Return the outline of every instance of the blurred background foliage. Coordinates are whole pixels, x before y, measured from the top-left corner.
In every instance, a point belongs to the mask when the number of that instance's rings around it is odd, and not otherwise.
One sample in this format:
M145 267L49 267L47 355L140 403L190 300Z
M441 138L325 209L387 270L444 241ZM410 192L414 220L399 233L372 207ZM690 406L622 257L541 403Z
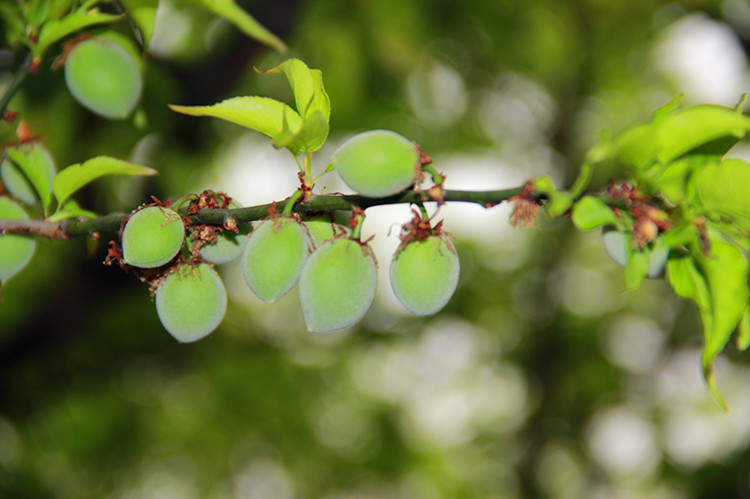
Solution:
M324 336L306 333L294 292L273 306L255 300L231 265L220 268L230 294L228 313L220 328L205 340L181 346L162 329L145 285L102 263L109 234L97 241L40 241L33 263L3 289L0 305L0 494L4 497L220 498L563 497L631 498L750 497L750 368L733 347L717 363L718 380L732 411L723 413L702 383L699 366L700 330L695 308L675 298L662 280L649 281L637 292L623 293L623 272L605 256L598 233L580 233L567 221L541 220L540 229L510 229L507 207L456 206L443 207L439 215L457 238L462 267L459 290L444 311L432 318L416 318L401 310L388 287L387 269L400 224L409 219L409 206L373 208L365 225L380 258L381 278L377 301L360 327ZM337 144L356 131L388 127L418 141L447 175L447 188L507 188L546 173L565 186L602 129L616 131L648 118L651 111L684 91L686 104L708 102L732 105L750 88L750 6L743 0L528 0L357 0L248 0L239 3L289 44L290 54L272 52L206 12L160 2L155 38L146 56L145 92L135 120L108 122L86 111L67 93L62 74L45 63L11 104L53 153L59 168L103 153L155 166L157 178L101 180L83 192L82 205L102 213L131 209L154 195L164 200L208 188L225 191L246 206L288 197L297 183L293 159L259 135L229 124L173 114L165 104L210 104L237 94L291 99L284 77L256 74L291 55L322 71L332 105L330 144L315 155L320 172ZM319 183L325 192L346 191L344 186L328 176ZM618 171L597 171L599 184L620 176ZM750 158L746 141L731 153Z

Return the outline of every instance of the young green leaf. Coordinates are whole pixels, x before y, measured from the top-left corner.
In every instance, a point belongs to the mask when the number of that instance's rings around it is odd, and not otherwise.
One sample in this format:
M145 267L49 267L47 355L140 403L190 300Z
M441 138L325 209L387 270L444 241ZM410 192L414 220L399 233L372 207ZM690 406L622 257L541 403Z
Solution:
M151 168L106 156L99 156L79 164L71 165L57 174L53 182L53 191L58 203L58 208L63 206L70 196L83 186L103 176L110 175L126 175L130 176L141 175L153 175L158 172Z
M716 162L708 164L695 174L695 189L699 199L706 209L731 218L736 223L747 230L750 230L750 204L747 197L750 192L750 164L738 159L729 159L722 162Z
M705 342L703 354L704 371L708 369L717 355L721 352L729 340L732 333L739 324L750 299L750 291L748 287L748 276L750 272L750 267L747 260L740 250L734 246L721 240L718 236L712 236L710 255L704 256L701 252L698 258L700 267L706 278L710 294L712 319L709 325L704 324L704 330Z
M750 305L749 303L743 314L738 330L737 342L737 346L740 351L746 351L750 345Z
M648 276L650 267L650 250L648 247L640 249L628 248L625 271L625 283L626 289L630 291L638 289L641 285L644 279Z
M302 127L302 120L299 114L286 104L270 98L264 97L250 96L230 98L211 106L189 106L169 105L171 110L184 114L194 116L207 116L219 118L257 131L266 135L276 141L281 139L289 134L296 135Z
M47 150L40 143L30 143L6 148L6 153L13 165L3 165L3 181L8 183L9 189L13 189L14 184L8 176L13 176L11 170L14 164L20 171L20 175L26 178L41 201L43 209L46 213L50 206L52 185L55 174L55 167L53 159ZM29 200L20 196L25 203Z
M750 129L750 117L741 114L730 108L714 105L697 105L677 112L659 122L656 128L660 145L660 151L657 157L660 162L667 163L695 148L729 135L739 138L743 137L746 131Z
M285 52L287 48L283 41L259 23L254 17L237 5L234 0L192 0L196 3L224 18L231 22L248 36L275 49L280 52Z
M263 72L264 74L283 73L287 78L293 92L298 113L305 119L319 110L327 124L330 114L330 102L328 96L323 88L321 71L309 68L304 62L298 59L293 58L287 60L276 66Z
M78 12L69 14L59 19L53 19L46 22L41 27L37 44L32 46L32 52L36 57L40 57L51 45L64 38L83 29L93 25L116 22L124 18L124 16L103 13L95 10L85 12Z
M585 196L578 201L573 207L572 212L572 220L577 227L582 230L588 230L600 227L604 225L618 225L619 219L608 205L598 198L590 196Z

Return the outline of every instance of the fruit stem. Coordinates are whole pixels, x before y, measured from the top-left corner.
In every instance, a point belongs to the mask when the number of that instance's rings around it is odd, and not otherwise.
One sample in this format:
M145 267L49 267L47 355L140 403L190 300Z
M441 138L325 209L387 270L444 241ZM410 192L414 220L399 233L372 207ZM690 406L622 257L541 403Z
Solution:
M311 186L314 185L314 181L311 169L311 163L312 153L308 153L304 158L304 183Z
M428 173L432 176L433 181L436 186L440 186L443 182L443 178L440 173L436 170L432 164L422 165L422 170Z
M361 229L365 218L364 211L360 210L361 211L355 212L354 220L356 220L356 224L353 228L352 232L351 239L359 241L361 237Z
M287 201L282 212L282 216L286 217L290 217L294 206L299 199L301 198L302 194L302 190L298 189L293 193Z

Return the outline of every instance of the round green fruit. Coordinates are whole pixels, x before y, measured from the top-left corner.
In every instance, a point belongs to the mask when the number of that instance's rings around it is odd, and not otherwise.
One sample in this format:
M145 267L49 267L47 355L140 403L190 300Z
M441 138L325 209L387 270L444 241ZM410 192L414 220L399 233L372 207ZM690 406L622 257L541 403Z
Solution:
M337 235L348 234L352 231L348 226L348 222L351 217L351 212L336 212L333 218L328 215L322 215L310 218L303 222L308 231L316 248L320 247L325 241L332 239Z
M32 257L35 249L36 243L32 237L26 235L14 234L2 234L0 237L0 284L4 284L9 279L22 270L28 263ZM25 220L29 218L21 206L6 197L0 197L0 219L7 220Z
M9 158L6 157L0 164L0 178L8 191L19 200L27 204L34 204L40 199L35 188L21 168ZM51 188L56 170L54 160L48 150L41 144L34 142L35 143L23 144L15 147L21 150L35 170L44 178L45 184L49 186L51 193Z
M311 332L322 333L331 332L349 327L360 321L370 307L374 298L377 286L377 277L376 264L369 248L347 238L338 238L325 243L309 257L301 275L298 289L301 307L306 324Z
M259 299L272 304L286 294L298 280L309 253L309 239L304 228L294 218L274 217L265 221L252 232L246 243L241 260L243 275L248 286Z
M423 316L433 315L442 309L452 297L458 283L460 263L454 245L446 236L429 236L423 240L413 240L395 254L390 266L390 279L392 288L397 298L408 311L416 315Z
M109 119L123 119L131 113L140 99L142 88L142 77L138 61L128 49L116 41L100 37L93 37L78 43L67 56L65 64L65 79L71 94L84 106L93 112Z
M129 265L142 268L152 268L164 265L176 256L182 246L185 234L184 224L180 216L174 211L168 208L152 206L140 210L130 217L125 226L122 236L123 260Z
M218 235L216 243L203 245L199 251L203 259L214 264L220 265L228 263L238 258L242 254L248 235L235 233L229 230L225 230Z
M160 284L156 293L156 308L161 323L174 338L183 343L194 342L206 336L216 329L222 320L226 310L227 296L222 280L212 267L205 263L197 266L187 264L181 265Z
M369 197L384 197L400 192L414 183L419 167L419 152L416 146L406 138L394 132L386 130L373 130L356 135L345 142L334 154L331 161L339 175L348 186L363 195Z
M603 242L605 250L612 260L619 266L625 268L627 263L628 247L632 241L632 237L630 233L620 231L612 227L605 227L602 232ZM647 277L654 279L662 277L670 252L669 248L662 246L660 237L653 244L649 258L649 269Z

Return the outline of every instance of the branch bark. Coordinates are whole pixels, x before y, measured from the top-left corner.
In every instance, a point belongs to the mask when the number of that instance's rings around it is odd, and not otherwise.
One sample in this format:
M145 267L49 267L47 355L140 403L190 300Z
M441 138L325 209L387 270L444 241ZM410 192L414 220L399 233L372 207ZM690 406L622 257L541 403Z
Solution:
M55 223L39 220L0 220L0 234L27 234L62 239L98 234L100 232L115 232L119 230L128 214L120 213L113 213L99 217L75 220L65 220ZM347 210L357 207L364 209L375 206L410 203L431 202L423 191L409 191L385 198L370 198L358 195L345 195L337 194L313 196L303 203L296 203L293 211L300 213L322 212L340 210ZM238 224L262 219L266 217L274 203L242 208L202 210L199 214L186 216L196 224L224 225L227 220L231 219ZM519 192L522 187L485 191L445 190L444 195L445 202L468 202L490 207L507 200ZM276 211L282 212L288 200L275 202ZM186 215L186 208L181 211Z

